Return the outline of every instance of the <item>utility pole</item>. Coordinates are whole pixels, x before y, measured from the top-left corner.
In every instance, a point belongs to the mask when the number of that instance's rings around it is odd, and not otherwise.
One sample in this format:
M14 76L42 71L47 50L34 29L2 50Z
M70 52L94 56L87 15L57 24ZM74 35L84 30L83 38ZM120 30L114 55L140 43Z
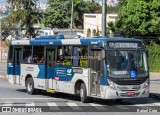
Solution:
M106 36L106 0L103 0L102 5L102 36Z
M72 4L71 13L71 19L70 30L70 34L72 34L73 24L73 19L74 7L74 0L72 0Z

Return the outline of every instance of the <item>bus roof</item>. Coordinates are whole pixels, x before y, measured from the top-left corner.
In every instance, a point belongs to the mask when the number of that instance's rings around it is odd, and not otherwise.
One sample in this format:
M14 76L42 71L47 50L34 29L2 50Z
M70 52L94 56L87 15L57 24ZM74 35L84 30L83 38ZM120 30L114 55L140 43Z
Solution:
M104 36L105 37L94 37L90 38L70 39L46 39L48 37L44 37L45 39L38 39L22 40L12 40L10 43L10 45L82 45L97 44L101 44L105 41L137 41L141 42L143 41L138 39L132 38L124 38L114 37L112 38Z

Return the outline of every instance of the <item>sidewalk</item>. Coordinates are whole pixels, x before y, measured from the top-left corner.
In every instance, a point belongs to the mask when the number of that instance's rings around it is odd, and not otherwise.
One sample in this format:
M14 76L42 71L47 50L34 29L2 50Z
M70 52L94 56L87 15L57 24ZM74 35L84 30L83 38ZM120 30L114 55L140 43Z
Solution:
M6 75L0 75L0 78L6 78Z
M155 98L160 99L160 74L156 73L157 74L150 74L150 97L154 97Z

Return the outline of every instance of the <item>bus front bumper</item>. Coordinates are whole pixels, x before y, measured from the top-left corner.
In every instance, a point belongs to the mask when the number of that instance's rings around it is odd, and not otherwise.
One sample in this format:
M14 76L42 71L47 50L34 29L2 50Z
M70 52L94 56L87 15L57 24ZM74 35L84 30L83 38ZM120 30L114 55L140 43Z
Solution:
M149 89L148 88L139 90L137 91L123 91L115 90L109 87L107 87L105 91L105 97L103 98L108 99L114 99L129 98L134 98L145 97L149 97Z

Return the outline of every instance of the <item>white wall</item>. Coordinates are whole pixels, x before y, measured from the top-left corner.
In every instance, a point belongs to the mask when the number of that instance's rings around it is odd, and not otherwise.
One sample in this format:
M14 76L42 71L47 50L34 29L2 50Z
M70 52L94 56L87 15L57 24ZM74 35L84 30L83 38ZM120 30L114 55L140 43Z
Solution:
M84 36L87 37L87 30L89 30L90 28L91 32L91 36L95 36L93 34L93 30L96 30L97 32L97 26L99 30L101 33L102 23L102 14L84 14ZM106 19L107 17L107 23L113 21L114 22L115 21L117 16L119 15L117 14L107 14Z

